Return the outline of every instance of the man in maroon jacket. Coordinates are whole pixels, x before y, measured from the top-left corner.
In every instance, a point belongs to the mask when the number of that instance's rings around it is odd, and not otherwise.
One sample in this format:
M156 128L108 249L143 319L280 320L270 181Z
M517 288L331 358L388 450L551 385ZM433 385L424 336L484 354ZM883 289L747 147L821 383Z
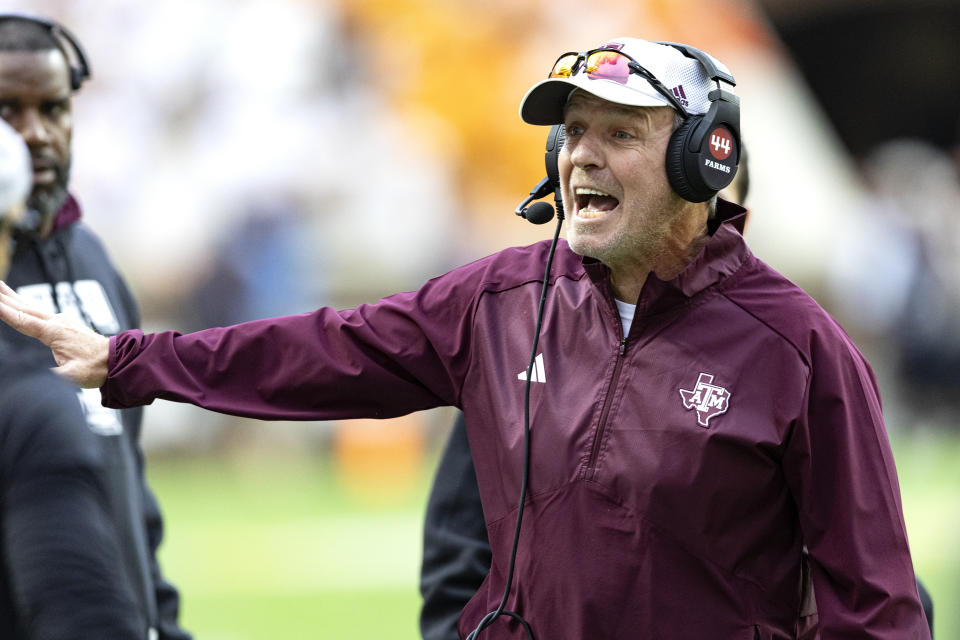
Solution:
M523 100L520 116L530 124L567 126L557 168L568 222L566 242L507 249L432 280L418 290L340 312L330 309L187 334L125 332L108 340L29 306L6 289L0 295L0 318L51 346L63 374L101 391L105 406L126 407L165 398L239 415L276 419L323 419L394 416L434 406L455 405L465 414L492 554L490 575L461 614L458 633L465 638L718 639L795 638L802 609L803 549L808 548L821 638L929 639L915 584L895 471L871 368L836 322L802 291L753 255L734 226L744 209L713 197L733 179L739 155L739 106L729 71L712 57L686 46L618 38L588 52L565 54ZM539 323L541 290L548 294Z

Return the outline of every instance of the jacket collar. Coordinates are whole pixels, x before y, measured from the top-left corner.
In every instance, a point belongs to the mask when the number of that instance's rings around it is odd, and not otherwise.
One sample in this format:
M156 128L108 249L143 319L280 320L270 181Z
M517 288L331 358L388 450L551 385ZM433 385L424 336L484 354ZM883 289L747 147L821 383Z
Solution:
M68 193L67 197L60 209L56 212L52 229L51 234L71 225L80 220L82 213L79 203L72 195Z
M752 255L741 234L746 211L743 207L718 198L716 217L708 225L711 236L697 257L674 279L668 281L660 280L654 273L649 274L641 292L636 311L637 316L651 315L664 312L685 303L701 292L717 284L737 271ZM592 281L599 286L608 287L609 269L597 260L590 258L583 258L584 269Z

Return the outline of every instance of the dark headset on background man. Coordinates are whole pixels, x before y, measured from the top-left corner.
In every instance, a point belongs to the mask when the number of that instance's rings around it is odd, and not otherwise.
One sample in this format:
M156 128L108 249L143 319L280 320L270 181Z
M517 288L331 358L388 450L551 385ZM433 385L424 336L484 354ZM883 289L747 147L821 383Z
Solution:
M2 12L0 16L0 21L14 19L37 24L47 29L59 45L69 65L70 83L72 91L76 92L82 86L83 82L91 76L91 70L85 54L79 42L71 32L58 23L42 17L24 13L10 12Z

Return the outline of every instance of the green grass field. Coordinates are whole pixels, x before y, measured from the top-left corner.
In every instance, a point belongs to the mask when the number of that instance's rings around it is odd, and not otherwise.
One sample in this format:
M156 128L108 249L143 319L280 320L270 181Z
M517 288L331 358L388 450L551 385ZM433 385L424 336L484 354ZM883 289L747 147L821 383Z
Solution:
M950 434L934 433L903 435L892 440L900 480L903 506L916 572L931 593L934 601L934 637L938 640L952 640L960 638L960 563L960 545L957 541L957 532L960 528L960 432Z
M183 592L183 623L202 640L357 638L387 637L416 640L419 596L417 589L422 514L428 482L426 476L375 492L368 487L352 491L327 459L287 457L268 458L160 460L150 463L150 482L163 503L168 538L160 555L165 571Z
M149 479L164 508L168 537L160 555L165 571L183 592L183 623L202 640L314 640L318 638L357 639L388 637L398 640L416 640L419 598L416 586L420 554L421 519L431 472L428 468L416 479L404 478L375 487L357 487L339 474L335 465L323 457L245 457L150 460ZM936 607L936 638L947 640L960 635L960 549L954 533L960 528L960 435L928 434L893 439L901 481L905 515L918 574L933 594Z

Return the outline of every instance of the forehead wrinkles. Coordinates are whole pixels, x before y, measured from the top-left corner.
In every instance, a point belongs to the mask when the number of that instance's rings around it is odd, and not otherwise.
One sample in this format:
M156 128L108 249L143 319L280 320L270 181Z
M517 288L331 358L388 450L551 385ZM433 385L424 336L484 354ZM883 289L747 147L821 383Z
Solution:
M21 95L64 98L70 96L69 67L62 53L56 49L40 51L0 51L0 93Z

